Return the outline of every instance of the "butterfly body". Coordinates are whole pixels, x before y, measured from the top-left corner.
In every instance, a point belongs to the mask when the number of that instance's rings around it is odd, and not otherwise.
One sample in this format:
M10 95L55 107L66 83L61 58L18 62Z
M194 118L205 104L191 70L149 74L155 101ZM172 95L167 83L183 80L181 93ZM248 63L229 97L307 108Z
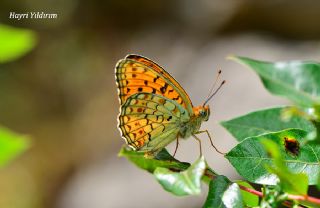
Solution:
M187 138L191 136L192 135L196 134L199 130L201 126L202 122L207 121L209 117L210 113L210 109L209 106L199 106L193 108L193 113L189 120L181 125L180 128L180 134L182 138Z
M150 155L154 155L170 143L179 137L183 138L187 138L195 134L199 131L202 122L208 120L210 112L209 106L203 106L193 107L190 98L176 80L169 75L165 70L155 63L148 59L138 55L128 55L126 58L119 61L116 66L116 80L118 88L121 107L120 108L120 114L118 120L118 126L122 136L130 147L137 151L141 151Z

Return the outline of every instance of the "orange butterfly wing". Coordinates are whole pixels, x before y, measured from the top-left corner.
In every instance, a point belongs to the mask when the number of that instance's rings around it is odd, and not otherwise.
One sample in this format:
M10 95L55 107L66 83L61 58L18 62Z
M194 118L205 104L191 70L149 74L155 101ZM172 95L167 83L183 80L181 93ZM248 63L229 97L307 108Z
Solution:
M126 58L119 61L116 66L116 80L118 88L120 102L121 106L118 120L119 122L118 126L121 132L122 136L126 141L129 146L136 150L155 154L175 139L177 138L180 130L180 124L189 121L190 117L193 113L191 101L186 92L174 78L162 68L152 61L144 57L137 55L128 55Z
M126 58L119 61L116 66L116 79L119 91L120 104L123 105L127 98L134 94L143 92L148 93L158 94L175 101L181 105L191 114L193 114L192 108L193 106L191 101L189 97L185 91L177 81L167 72L161 67L157 64L150 60L144 57L137 55L127 55Z

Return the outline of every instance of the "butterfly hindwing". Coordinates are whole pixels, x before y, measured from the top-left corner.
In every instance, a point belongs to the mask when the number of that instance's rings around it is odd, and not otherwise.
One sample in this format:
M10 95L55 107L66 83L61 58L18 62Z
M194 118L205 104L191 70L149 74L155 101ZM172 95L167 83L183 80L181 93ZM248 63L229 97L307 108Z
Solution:
M136 93L144 92L161 95L167 98L176 102L182 106L192 115L192 104L190 99L184 90L174 78L162 68L160 66L148 59L138 55L129 55L124 59L119 61L116 66L116 78L118 86L119 92L120 103L123 104L127 98Z
M173 101L163 96L149 93L138 93L129 97L121 107L121 112L119 116L119 126L122 136L133 149L148 152L155 152L161 149L175 139L176 139L180 130L179 125L183 122L187 122L190 118L188 112L180 105Z

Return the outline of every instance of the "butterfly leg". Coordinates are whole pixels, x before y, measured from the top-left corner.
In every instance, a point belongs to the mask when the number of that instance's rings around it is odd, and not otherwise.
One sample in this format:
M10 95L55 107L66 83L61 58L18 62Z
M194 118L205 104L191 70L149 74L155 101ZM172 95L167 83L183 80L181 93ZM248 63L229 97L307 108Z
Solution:
M177 136L176 141L176 145L175 150L173 156L174 157L175 157L179 144L179 136Z
M201 141L197 136L193 135L192 136L199 142L200 156L202 156L202 152Z
M196 134L206 133L209 138L211 145L218 153L225 155L225 153L223 153L217 149L213 143L212 139L209 132L207 131L209 130L204 130L196 132Z

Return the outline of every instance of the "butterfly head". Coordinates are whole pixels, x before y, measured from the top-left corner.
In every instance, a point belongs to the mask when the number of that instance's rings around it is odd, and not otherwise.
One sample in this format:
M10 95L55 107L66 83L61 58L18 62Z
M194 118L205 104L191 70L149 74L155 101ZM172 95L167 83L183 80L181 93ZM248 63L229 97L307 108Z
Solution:
M207 121L208 121L210 114L210 109L209 105L204 105L206 106L198 106L193 108L193 111L196 117L200 117L202 119L200 120Z

